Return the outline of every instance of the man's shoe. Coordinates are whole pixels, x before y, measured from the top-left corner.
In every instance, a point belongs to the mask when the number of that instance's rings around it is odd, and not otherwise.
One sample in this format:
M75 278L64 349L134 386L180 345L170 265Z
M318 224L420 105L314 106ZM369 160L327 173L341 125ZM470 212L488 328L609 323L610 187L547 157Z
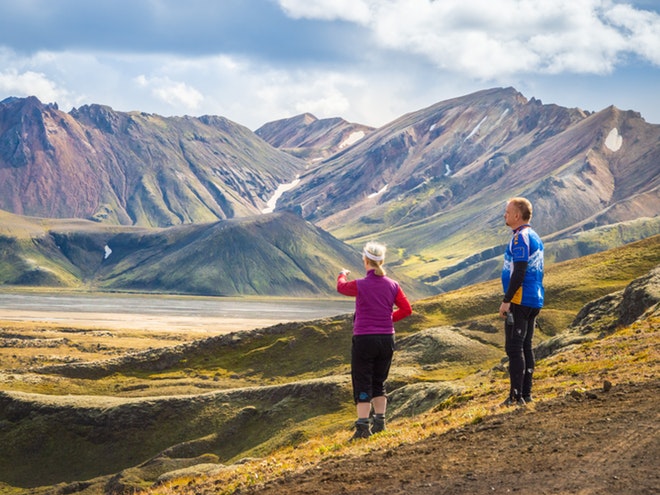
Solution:
M530 403L534 400L533 399L531 395L527 395L522 397L525 403Z
M517 399L514 397L509 396L504 402L499 405L502 407L520 406L525 406L526 404L525 400L523 398L519 398Z
M372 434L368 420L366 422L359 420L355 422L355 430L354 434L349 441L354 441L356 440L369 438Z

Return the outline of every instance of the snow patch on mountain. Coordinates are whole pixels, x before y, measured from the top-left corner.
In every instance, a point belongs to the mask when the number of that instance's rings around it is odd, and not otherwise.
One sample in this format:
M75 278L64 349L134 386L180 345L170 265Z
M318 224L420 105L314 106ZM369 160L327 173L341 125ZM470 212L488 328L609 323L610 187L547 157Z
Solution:
M605 146L609 149L614 152L618 151L621 147L623 143L623 138L618 132L618 128L613 128L609 133L605 141Z
M466 141L471 138L471 137L477 133L481 125L487 120L487 116L485 116L475 127L470 133L464 140L465 141Z
M339 149L342 149L351 145L354 144L366 136L364 131L357 131L351 133L350 136L339 145Z
M373 198L378 196L382 194L387 191L388 185L387 183L386 185L382 187L379 191L372 193L368 195L368 198Z
M267 207L262 210L262 214L267 214L273 212L280 197L286 192L292 189L297 186L300 182L299 176L296 177L291 183L279 185L277 189L274 194L267 203Z
M510 111L509 107L508 109L507 107L502 113L499 118L497 123L495 124L497 125L501 123L504 118Z

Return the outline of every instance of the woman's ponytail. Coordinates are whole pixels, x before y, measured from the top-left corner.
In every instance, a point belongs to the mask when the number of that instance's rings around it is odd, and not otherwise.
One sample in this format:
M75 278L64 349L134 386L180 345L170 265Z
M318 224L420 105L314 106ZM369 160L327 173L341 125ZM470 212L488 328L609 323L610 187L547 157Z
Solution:
M375 276L385 276L386 272L383 265L385 258L386 248L384 245L374 242L368 242L363 249L363 256L370 267L374 269Z

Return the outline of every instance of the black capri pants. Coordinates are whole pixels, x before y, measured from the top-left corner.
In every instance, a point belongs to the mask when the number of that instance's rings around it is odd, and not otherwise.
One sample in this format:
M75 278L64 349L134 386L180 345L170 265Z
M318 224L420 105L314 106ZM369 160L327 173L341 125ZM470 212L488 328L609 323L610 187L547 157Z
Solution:
M360 402L370 402L375 397L386 396L385 383L388 376L395 347L394 334L374 334L372 335L354 335L352 341L351 364L351 372L354 400L356 404Z

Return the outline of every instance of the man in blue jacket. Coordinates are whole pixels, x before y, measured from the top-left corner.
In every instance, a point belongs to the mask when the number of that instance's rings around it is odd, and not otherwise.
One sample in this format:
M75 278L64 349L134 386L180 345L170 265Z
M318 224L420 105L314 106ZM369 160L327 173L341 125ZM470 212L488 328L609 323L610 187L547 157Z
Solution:
M502 273L502 283L504 295L499 311L500 316L506 319L505 328L505 348L509 361L510 389L509 395L503 405L524 405L531 400L532 380L535 362L532 346L532 340L537 317L544 302L543 276L544 272L544 246L539 236L531 227L529 223L532 217L532 205L526 198L516 197L508 201L504 216L506 224L512 229L512 237L505 252Z

